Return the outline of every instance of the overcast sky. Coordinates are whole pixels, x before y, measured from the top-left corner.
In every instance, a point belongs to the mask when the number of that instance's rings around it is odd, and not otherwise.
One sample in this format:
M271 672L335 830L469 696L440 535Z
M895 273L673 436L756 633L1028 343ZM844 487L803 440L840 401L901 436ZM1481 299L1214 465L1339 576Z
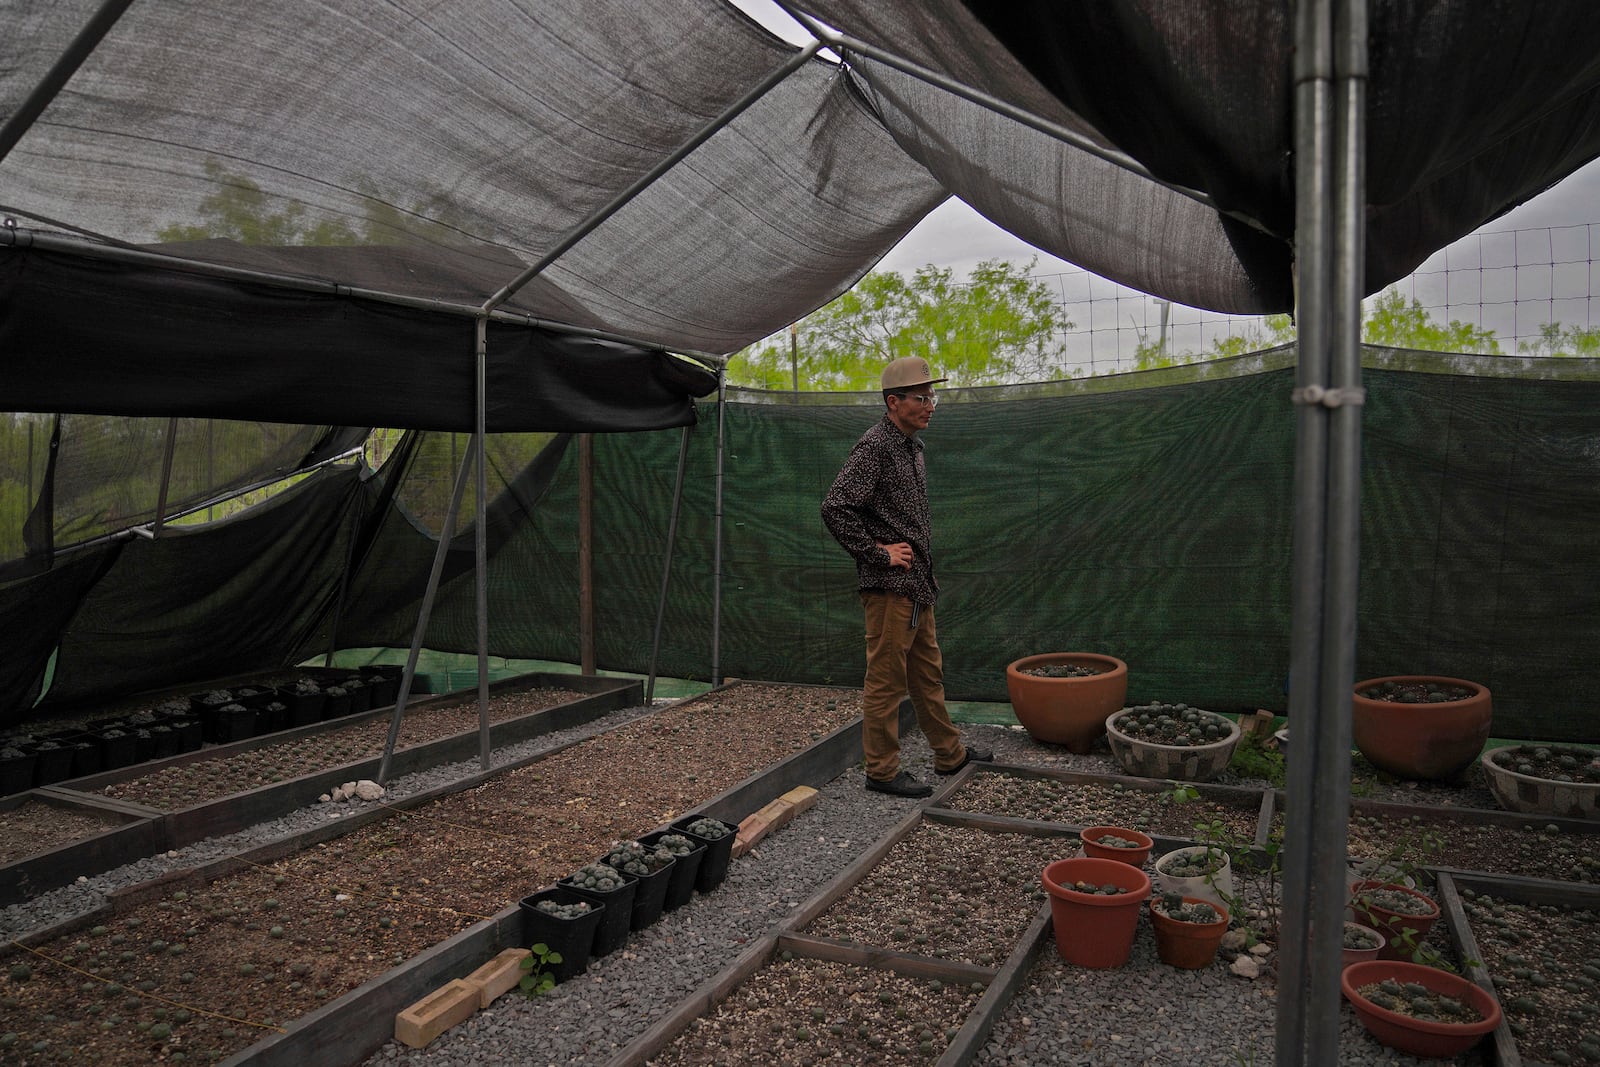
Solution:
M1470 235L1434 254L1402 287L1442 320L1456 318L1495 329L1503 339L1536 335L1538 322L1553 319L1582 326L1600 326L1600 301L1591 296L1596 280L1590 262L1600 238L1600 211L1600 161L1596 161ZM878 269L910 273L927 264L951 268L962 277L979 261L997 258L1024 262L1037 256L1037 275L1086 274L1082 269L1039 250L988 221L954 197L926 217L881 262ZM730 0L773 32L795 43L809 43L811 36L767 0ZM1143 297L1089 275L1081 287L1102 300L1103 294L1118 289L1130 300ZM1128 319L1130 309L1119 308L1118 319Z

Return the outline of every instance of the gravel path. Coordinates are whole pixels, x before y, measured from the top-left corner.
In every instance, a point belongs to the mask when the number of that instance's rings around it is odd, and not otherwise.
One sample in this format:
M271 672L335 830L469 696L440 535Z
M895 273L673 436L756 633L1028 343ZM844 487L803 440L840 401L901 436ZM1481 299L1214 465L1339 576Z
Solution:
M602 1064L791 913L906 815L914 802L864 791L858 767L820 788L818 804L735 863L718 891L695 899L630 938L627 945L536 1001L510 993L419 1051L390 1041L366 1064L459 1067L489 1063L539 1065ZM987 1065L1096 1064L1231 1065L1272 1063L1273 986L1270 977L1251 981L1233 976L1220 964L1201 972L1180 971L1157 963L1151 933L1143 923L1130 965L1118 971L1092 972L1064 965L1051 946L1042 952L1025 989L1006 1011L976 1062ZM0 935L12 936L97 906L104 892L224 856L340 815L319 804L243 831L118 869L0 911ZM966 738L994 749L1000 762L1112 773L1110 757L1043 750L1018 728L964 726ZM1367 1038L1346 1007L1339 1064L1410 1064L1426 1062L1395 1054ZM608 728L648 712L638 708L609 714L602 722L515 745L496 757L511 760ZM391 784L391 797L403 797L477 771L473 761L410 775ZM914 729L904 740L904 765L924 781L937 781L926 744ZM1472 1065L1486 1062L1475 1054L1456 1062Z

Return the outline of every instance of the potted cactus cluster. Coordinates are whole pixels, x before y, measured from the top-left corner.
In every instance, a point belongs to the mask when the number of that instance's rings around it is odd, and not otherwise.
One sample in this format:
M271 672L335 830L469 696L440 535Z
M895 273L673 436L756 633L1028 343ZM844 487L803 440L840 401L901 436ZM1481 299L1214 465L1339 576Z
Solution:
M1106 732L1113 754L1126 774L1172 781L1207 781L1221 772L1227 765L1242 734L1237 723L1225 716L1179 703L1171 704L1158 702L1121 709L1106 719Z

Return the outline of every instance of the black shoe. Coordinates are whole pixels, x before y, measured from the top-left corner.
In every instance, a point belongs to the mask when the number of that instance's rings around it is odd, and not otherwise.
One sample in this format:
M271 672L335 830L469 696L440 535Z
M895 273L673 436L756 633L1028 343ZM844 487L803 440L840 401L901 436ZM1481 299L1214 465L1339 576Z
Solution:
M884 781L866 778L866 786L867 790L908 798L921 798L931 796L933 790L931 786L920 784L909 772L901 771L892 779Z
M994 757L992 750L967 746L963 760L952 768L945 770L937 770L938 774L947 776L955 774L972 762L992 762Z

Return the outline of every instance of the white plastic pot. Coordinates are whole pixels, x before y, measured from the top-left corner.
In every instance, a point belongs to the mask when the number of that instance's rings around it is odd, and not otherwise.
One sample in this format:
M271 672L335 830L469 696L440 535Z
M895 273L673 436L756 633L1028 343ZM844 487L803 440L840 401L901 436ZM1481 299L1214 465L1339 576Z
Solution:
M1185 858L1203 856L1208 850L1207 846L1184 846L1167 853L1155 861L1153 881L1157 892L1177 892L1184 896L1193 897L1227 908L1232 906L1229 900L1234 892L1230 859L1224 850L1212 849L1223 857L1223 867L1208 876L1180 876L1167 873L1166 867Z

